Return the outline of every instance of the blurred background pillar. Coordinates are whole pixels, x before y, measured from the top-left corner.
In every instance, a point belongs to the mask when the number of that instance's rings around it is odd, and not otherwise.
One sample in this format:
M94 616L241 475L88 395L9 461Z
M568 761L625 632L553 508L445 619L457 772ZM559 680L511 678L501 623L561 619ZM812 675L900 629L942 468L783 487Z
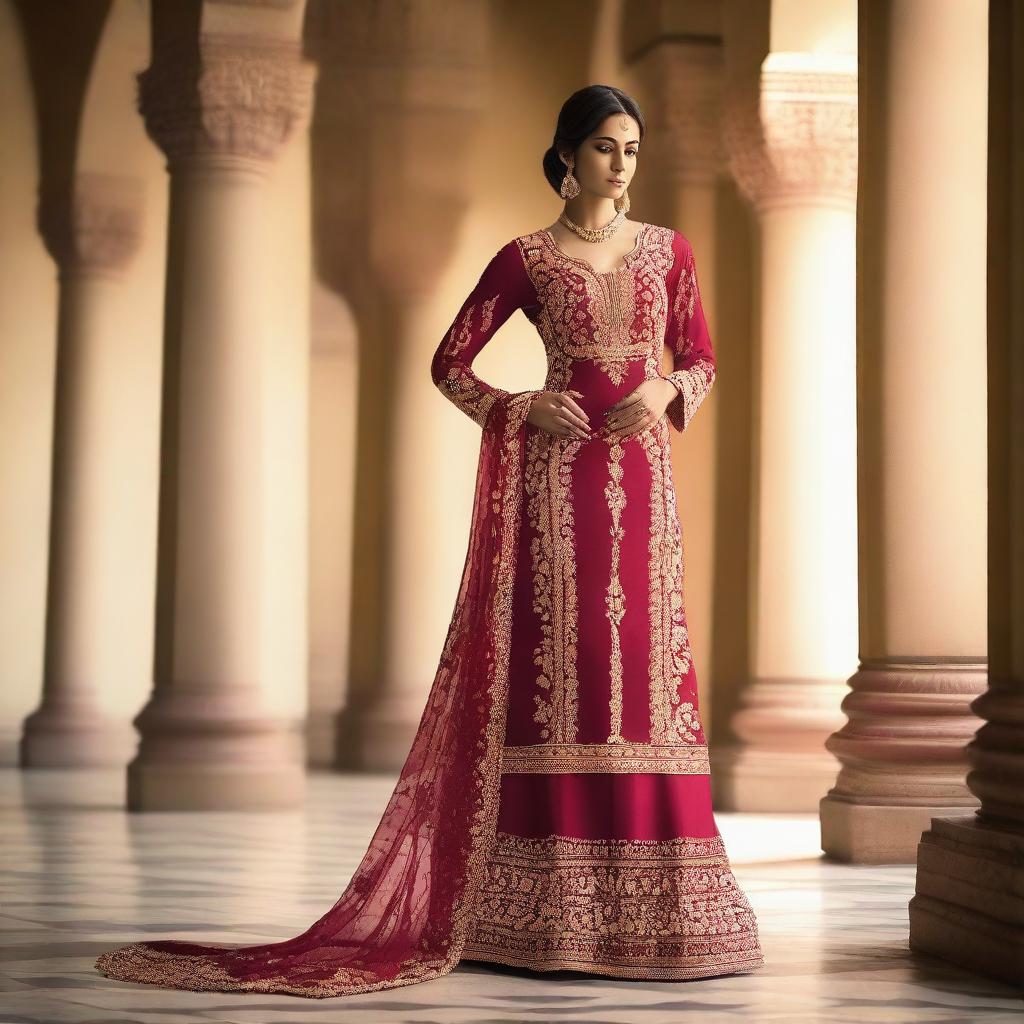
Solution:
M723 45L717 11L709 5L664 5L653 19L628 25L628 46L639 53L630 69L643 85L643 101L650 139L644 175L651 175L643 196L655 196L652 213L636 219L652 219L678 229L693 246L704 309L717 353L726 349L717 329L717 189L724 167L720 141ZM687 627L697 660L699 693L705 730L710 732L715 714L710 610L713 604L714 558L720 521L716 515L719 390L715 388L685 435L674 438L672 458L685 541ZM671 357L666 350L663 372L671 371Z
M337 214L355 229L359 244L347 258L332 261L340 269L359 259L364 267L344 273L349 287L361 281L369 285L353 304L360 328L357 480L360 491L355 523L354 576L359 593L353 609L351 686L338 720L338 764L344 768L391 772L400 769L408 754L436 670L452 607L437 599L439 581L449 572L444 545L439 542L452 419L429 377L430 358L448 324L439 325L431 313L439 284L460 240L466 214L473 202L481 116L487 108L488 7L471 0L444 3L416 0L397 8L366 4L349 40L368 72L362 77L361 107L350 115L344 106L337 112L353 139L363 123L367 131L349 155L351 166L364 165L351 182L353 203L334 204ZM480 253L480 271L493 253ZM467 295L476 279L464 282Z
M845 679L856 660L856 472L854 275L857 123L856 18L855 5L790 5L772 10L771 47L758 76L730 81L726 97L725 140L731 171L756 214L760 237L760 342L756 372L752 676L730 725L739 742L716 751L713 774L718 807L751 811L812 811L833 781L837 765L823 744L841 720L839 709ZM827 43L819 45L811 35L817 28Z
M140 77L140 106L149 134L166 155L171 187L165 317L165 352L155 689L136 722L141 735L139 753L128 770L129 808L139 810L291 807L301 797L304 760L299 724L267 711L265 697L270 676L285 671L304 694L306 685L306 486L295 500L293 524L275 502L282 485L294 486L289 467L307 464L305 416L295 431L290 406L304 407L309 337L279 337L267 298L272 282L268 170L284 145L307 126L314 74L300 47L304 3L298 0L255 10L247 3L155 3L152 64ZM245 36L236 35L241 14L247 19Z
M357 503L374 490L356 470L361 451L357 429L360 388L370 384L364 377L364 354L380 366L386 365L385 353L372 331L373 283L366 264L369 167L365 155L373 126L372 112L365 100L374 59L368 37L372 31L371 0L355 0L341 5L329 0L308 0L305 25L306 51L318 64L313 117L310 129L313 264L309 430L310 456L309 605L309 711L306 724L308 765L324 769L344 764L340 724L350 693L355 605L375 607L372 574L356 562L376 549L362 537L357 551L354 532ZM380 519L374 508L363 520L372 529ZM365 337L367 354L359 347Z
M972 145L981 125L967 137L973 141L963 159L977 161L974 175L983 181L988 168L988 580L989 688L970 705L984 722L966 749L969 766L966 785L981 802L977 814L952 818L934 817L918 848L916 894L909 904L910 949L941 956L958 964L1017 985L1024 984L1024 296L1019 285L1024 276L1024 8L1011 0L996 0L946 6L957 14L957 61L948 71L955 83L968 69L975 74L984 63L977 47L984 44L986 6L988 10L988 160ZM974 234L985 238L983 210L967 239L972 247L961 253L958 238L950 241L962 272L977 278ZM985 316L974 325L978 338L985 337ZM945 492L953 498L960 485L956 481Z
M123 338L117 299L123 272L138 250L142 209L142 183L129 177L80 172L70 182L41 192L38 220L44 240L58 267L59 286L52 481L43 690L41 706L26 719L19 754L24 767L124 766L136 745L127 717L121 722L100 712L97 698L119 644L118 616L122 583L120 548L125 515L131 515L132 481L126 467L124 433L128 428L119 389Z
M969 704L985 687L986 615L986 383L985 379L986 109L986 4L977 0L896 0L888 4L860 4L862 162L858 235L860 592L860 664L842 706L849 720L826 744L843 765L834 787L821 802L822 848L833 857L858 862L914 862L921 833L934 815L961 814L977 804L967 787L965 746L979 724Z

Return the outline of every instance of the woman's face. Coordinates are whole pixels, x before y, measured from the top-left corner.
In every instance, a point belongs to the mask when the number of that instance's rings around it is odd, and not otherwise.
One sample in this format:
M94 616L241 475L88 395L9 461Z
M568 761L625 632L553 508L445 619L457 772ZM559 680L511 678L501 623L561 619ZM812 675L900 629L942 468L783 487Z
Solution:
M597 128L576 150L573 173L583 191L607 198L618 199L628 186L635 172L639 143L639 128L637 122L629 115L618 113L607 117ZM617 184L613 179L619 179L622 184ZM563 152L563 158L570 155Z

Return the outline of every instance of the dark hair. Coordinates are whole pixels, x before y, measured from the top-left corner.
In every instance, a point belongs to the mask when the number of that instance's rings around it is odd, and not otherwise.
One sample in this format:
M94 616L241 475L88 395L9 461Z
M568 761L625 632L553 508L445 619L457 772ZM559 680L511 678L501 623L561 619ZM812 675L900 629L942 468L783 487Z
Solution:
M558 144L574 151L608 116L618 113L625 113L637 121L642 142L645 131L645 121L636 102L622 90L608 85L590 85L576 91L565 101L560 110L552 144L544 154L542 162L544 175L557 194L568 169L558 154Z

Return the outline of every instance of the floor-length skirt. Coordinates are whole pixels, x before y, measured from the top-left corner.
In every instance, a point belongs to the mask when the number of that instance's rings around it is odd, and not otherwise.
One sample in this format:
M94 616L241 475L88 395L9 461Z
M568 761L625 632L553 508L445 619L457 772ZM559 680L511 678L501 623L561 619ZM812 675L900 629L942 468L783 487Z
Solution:
M543 971L570 969L628 978L685 979L751 971L763 964L754 912L735 879L712 812L706 740L700 722L695 673L682 604L682 538L674 496L667 423L663 420L642 434L611 446L603 437L583 441L554 437L527 424L523 506L511 626L508 708L496 837L476 899L463 957Z

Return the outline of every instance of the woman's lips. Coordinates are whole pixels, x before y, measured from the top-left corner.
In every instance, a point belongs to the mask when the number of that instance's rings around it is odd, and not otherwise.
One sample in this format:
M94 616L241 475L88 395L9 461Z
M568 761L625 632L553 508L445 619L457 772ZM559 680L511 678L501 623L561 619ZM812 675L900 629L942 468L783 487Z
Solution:
M610 183L621 185L626 183L622 180L616 179L609 179Z

